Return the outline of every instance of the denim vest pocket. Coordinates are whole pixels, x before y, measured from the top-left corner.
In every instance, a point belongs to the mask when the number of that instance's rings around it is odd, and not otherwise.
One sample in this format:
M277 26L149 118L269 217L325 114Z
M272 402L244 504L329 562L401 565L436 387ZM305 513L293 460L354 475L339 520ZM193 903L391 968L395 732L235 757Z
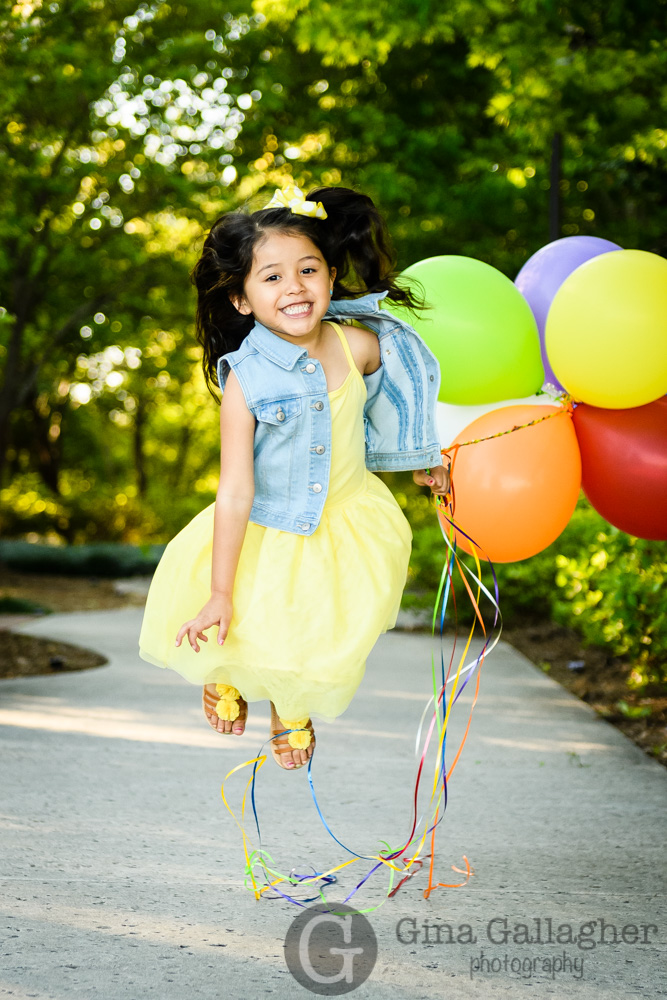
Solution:
M299 443L305 433L298 419L302 411L301 397L282 397L256 404L251 409L257 420L254 443L255 493L257 500L278 510L288 511L292 501L295 454L299 454ZM279 475L274 474L280 469ZM269 468L273 474L269 475Z
M252 408L252 410L258 421L274 425L281 426L286 424L301 413L301 398L288 398L286 399L278 399L262 403Z

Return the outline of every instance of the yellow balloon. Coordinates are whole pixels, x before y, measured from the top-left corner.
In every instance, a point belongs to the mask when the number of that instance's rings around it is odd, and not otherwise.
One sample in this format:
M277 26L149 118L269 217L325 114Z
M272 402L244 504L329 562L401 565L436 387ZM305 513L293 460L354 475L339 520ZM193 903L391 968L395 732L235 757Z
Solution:
M547 316L545 342L548 357L556 376L575 399L602 408L623 409L648 404L667 393L667 261L655 254L637 250L620 250L593 258L572 272L557 291Z

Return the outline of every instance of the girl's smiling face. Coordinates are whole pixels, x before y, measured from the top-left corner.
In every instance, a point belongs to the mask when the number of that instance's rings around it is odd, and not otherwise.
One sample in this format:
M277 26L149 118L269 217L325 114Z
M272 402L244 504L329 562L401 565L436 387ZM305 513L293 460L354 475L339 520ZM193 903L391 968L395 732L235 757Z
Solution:
M336 269L330 270L320 251L308 237L300 234L274 231L256 246L251 269L244 283L244 297L233 302L238 311L245 315L251 314L261 323L275 333L288 339L301 339L318 330L329 305Z

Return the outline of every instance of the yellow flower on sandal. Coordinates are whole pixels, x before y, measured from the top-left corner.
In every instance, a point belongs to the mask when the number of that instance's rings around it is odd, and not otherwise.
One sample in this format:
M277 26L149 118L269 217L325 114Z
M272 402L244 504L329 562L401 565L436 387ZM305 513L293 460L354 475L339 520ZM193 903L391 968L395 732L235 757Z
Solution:
M238 700L241 696L239 691L234 687L230 685L220 684L216 684L216 691L220 695L220 699L215 706L215 711L219 718L226 721L235 721L238 717L240 713L240 708Z
M306 749L310 744L312 739L310 730L305 728L310 720L307 718L299 720L291 721L279 719L286 729L302 730L301 731L289 733L287 739L290 746L295 749Z

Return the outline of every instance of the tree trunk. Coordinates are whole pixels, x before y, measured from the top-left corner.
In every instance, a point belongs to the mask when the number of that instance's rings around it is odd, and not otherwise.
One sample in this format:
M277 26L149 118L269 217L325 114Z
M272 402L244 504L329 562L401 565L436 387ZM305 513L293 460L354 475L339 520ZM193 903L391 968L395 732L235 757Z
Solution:
M142 400L136 396L136 405L134 427L134 455L137 489L139 497L143 497L146 491L147 481L145 466L144 450L145 408Z
M181 426L180 431L177 458L173 468L173 487L176 491L181 488L183 484L183 478L186 472L186 467L188 454L192 438L192 433L191 428L186 421Z
M553 135L550 168L550 188L549 211L549 237L551 242L561 238L561 207L560 190L561 168L561 133L556 131Z
M10 437L10 423L11 415L16 407L18 395L18 388L20 380L20 360L21 348L26 318L17 316L11 332L4 371L4 379L0 389L0 489L4 484L4 474L6 462L7 452L11 444Z
M36 461L37 469L43 481L56 495L60 495L59 476L62 453L61 438L52 439L50 435L53 410L47 406L46 413L42 411L36 393L32 393L28 405L33 418L34 436L33 454Z
M50 337L44 354L29 364L22 364L21 353L24 333L29 310L34 309L36 303L28 303L30 289L26 286L23 290L17 288L16 309L16 319L11 333L4 373L4 380L0 388L0 488L2 488L7 460L7 451L11 447L10 424L13 412L25 405L35 414L29 399L36 394L35 390L38 376L47 355L52 355L56 347L64 341L75 325L91 313L108 307L114 299L108 293L83 303L67 318L56 332Z

